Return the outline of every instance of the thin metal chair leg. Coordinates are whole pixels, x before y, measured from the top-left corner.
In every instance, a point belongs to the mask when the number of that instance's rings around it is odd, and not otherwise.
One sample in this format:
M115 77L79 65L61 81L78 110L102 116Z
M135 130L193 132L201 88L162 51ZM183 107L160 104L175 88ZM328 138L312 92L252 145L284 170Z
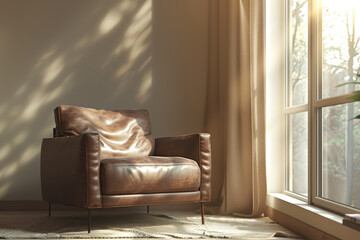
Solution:
M48 209L48 215L51 216L51 202L49 202Z
M205 223L204 214L204 204L205 203L201 202L201 209L202 223L203 225Z
M147 214L149 214L149 205L147 205Z
M91 209L88 209L88 233L92 232L91 231Z

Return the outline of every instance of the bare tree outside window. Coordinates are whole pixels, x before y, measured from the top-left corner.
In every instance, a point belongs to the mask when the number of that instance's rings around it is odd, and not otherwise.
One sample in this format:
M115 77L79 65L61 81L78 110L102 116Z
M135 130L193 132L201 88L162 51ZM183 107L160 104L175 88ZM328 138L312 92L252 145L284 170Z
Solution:
M353 207L360 208L360 185L358 180L360 176L360 131L359 120L349 120L359 114L359 104L350 103L328 107L322 109L322 186L321 197ZM322 87L321 92L322 98L327 98L342 95L354 91L354 85L346 85L342 87L336 87L340 84L347 82L356 81L356 73L360 71L360 47L359 43L360 31L360 5L358 1L348 0L340 1L330 0L322 1Z
M288 89L288 93L289 97L288 101L290 106L294 106L307 103L308 95L308 24L308 0L290 0L289 29L288 35L289 39L289 47L290 55L289 53L288 76L289 80Z
M319 178L321 185L317 196L350 206L360 208L360 154L360 120L349 120L360 113L360 104L349 103L320 108L321 116L320 121L316 127L320 127L321 137L321 153L320 165ZM322 64L321 68L322 76L319 83L321 99L331 98L349 93L356 90L353 85L338 86L346 82L357 81L356 73L360 73L360 1L354 0L323 0L321 8L321 40ZM308 0L288 0L288 43L287 108L307 104L308 92ZM308 194L307 183L308 175L307 171L308 153L308 112L289 113L287 119L288 173L288 180L287 190L304 196Z
M289 0L288 5L289 12L288 17L289 22L288 29L288 72L287 90L288 96L287 102L289 107L307 104L308 100L308 24L308 0ZM287 119L287 137L288 153L287 190L304 196L308 195L308 112L297 112L289 115Z

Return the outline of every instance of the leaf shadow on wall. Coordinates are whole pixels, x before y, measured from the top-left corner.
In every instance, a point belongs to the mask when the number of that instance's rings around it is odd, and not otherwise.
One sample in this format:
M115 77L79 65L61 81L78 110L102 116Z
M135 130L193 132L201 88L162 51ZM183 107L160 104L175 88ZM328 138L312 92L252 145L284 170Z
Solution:
M51 137L54 124L53 109L60 104L66 104L97 108L117 109L122 108L137 108L146 102L151 94L151 17L151 1L100 1L67 1L4 1L0 3L0 34L5 37L0 40L0 76L1 80L0 103L0 200L39 199L41 195L40 182L40 149L42 137Z

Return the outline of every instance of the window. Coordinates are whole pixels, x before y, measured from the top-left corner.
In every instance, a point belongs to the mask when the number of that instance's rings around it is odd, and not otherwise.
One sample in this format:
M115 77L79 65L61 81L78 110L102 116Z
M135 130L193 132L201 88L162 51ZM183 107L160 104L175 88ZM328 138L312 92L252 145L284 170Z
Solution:
M287 43L286 94L285 112L286 124L286 146L287 151L286 155L287 159L286 190L292 193L307 197L308 193L308 138L308 77L308 60L309 56L308 51L308 4L307 0L287 0L287 29L286 33Z
M351 119L360 113L360 103L354 103L348 98L353 90L357 90L354 84L341 85L341 84L360 80L355 75L360 72L360 0L286 0L286 74L283 117L285 121L286 148L286 177L285 192L303 199L307 199L310 203L342 213L360 210L360 120Z

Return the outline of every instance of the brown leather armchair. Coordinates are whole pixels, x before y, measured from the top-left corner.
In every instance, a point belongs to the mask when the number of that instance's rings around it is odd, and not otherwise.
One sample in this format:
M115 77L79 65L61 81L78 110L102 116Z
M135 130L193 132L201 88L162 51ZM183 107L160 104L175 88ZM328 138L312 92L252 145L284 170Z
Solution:
M49 203L49 216L51 216L51 203L68 205L88 209L88 233L91 228L91 209L146 205L149 212L149 205L175 203L197 202L201 204L202 223L204 223L204 202L210 201L211 154L210 135L203 133L174 137L154 139L151 135L151 130L149 113L145 110L134 110L110 111L62 105L54 109L56 126L54 130L54 138L43 139L41 151L41 182L43 199Z

